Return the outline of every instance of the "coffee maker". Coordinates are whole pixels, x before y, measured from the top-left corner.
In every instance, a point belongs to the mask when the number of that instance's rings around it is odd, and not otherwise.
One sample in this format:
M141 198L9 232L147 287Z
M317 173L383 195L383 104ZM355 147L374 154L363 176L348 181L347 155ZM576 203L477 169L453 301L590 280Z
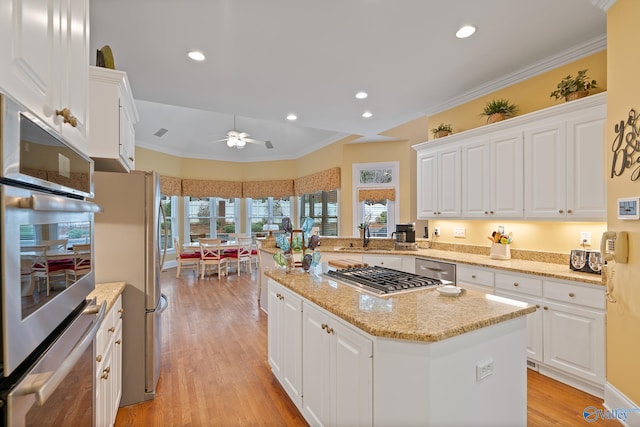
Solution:
M404 224L396 224L396 231L391 236L395 235L395 245L396 249L417 249L415 237L415 223L408 223Z

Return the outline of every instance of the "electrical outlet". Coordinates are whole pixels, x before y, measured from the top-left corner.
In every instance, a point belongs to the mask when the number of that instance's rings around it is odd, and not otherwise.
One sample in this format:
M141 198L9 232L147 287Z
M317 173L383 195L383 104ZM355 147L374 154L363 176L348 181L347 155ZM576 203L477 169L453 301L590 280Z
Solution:
M482 362L477 363L476 368L476 377L477 383L484 379L493 374L494 370L493 359L489 359Z
M466 235L466 229L464 228L454 228L454 237L464 238Z
M580 231L580 245L584 245L589 246L591 245L591 232L586 231L582 231L581 233Z
M434 235L437 237L441 236L440 235L440 227L434 227Z

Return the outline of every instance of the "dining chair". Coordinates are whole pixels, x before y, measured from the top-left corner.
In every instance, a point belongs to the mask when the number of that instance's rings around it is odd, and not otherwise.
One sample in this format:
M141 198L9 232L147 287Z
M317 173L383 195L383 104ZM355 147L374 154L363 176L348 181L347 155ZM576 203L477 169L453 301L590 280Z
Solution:
M50 296L51 280L51 276L66 275L65 271L73 262L71 257L63 259L51 259L48 254L49 250L49 247L45 245L39 245L32 248L33 252L31 270L32 272L31 277L37 286L37 291L40 292L40 287L39 280L44 278L46 285L46 295Z
M252 263L254 260L256 264L256 268L259 270L261 266L261 262L260 251L262 244L261 240L255 239L251 250L251 257Z
M180 278L181 269L184 267L189 267L193 268L196 273L196 278L200 272L200 266L201 256L199 251L191 252L184 252L178 238L174 238L174 247L176 251L177 270L176 274L176 278Z
M208 265L217 266L218 274L218 279L220 279L224 271L226 275L228 266L228 258L222 254L223 250L221 246L221 239L199 239L200 249L200 276L202 280L205 276Z
M77 281L79 277L91 272L91 244L75 244L73 247L73 259L71 264L65 270L65 286L69 287L69 277L73 275L73 282Z
M249 272L252 273L251 263L252 259L251 256L251 252L253 244L252 238L248 237L237 237L237 244L232 248L228 249L224 252L225 256L229 259L235 259L237 264L237 274L240 275L241 267L242 264L245 263L249 266Z

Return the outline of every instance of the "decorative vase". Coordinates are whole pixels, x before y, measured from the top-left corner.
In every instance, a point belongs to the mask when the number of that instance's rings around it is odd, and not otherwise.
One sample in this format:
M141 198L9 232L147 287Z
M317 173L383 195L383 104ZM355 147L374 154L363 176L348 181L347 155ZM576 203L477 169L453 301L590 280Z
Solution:
M451 133L448 131L440 131L435 134L436 138L439 138L448 136Z
M363 240L364 238L364 231L363 229L359 229L359 232L360 240Z
M589 94L589 90L582 90L584 91L572 92L565 96L565 101L569 102L570 101L578 99L585 97Z
M506 115L503 113L495 113L488 116L488 120L487 121L489 124L501 121L505 119L506 119Z

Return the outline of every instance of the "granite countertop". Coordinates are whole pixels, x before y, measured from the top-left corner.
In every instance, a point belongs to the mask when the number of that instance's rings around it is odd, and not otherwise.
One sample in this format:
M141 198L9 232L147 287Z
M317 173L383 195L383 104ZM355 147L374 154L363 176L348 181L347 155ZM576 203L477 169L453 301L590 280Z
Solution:
M107 301L107 313L111 308L117 299L123 292L125 288L126 284L125 282L116 282L110 283L96 284L95 289L91 292L87 298L91 299L95 297L97 300L97 305L101 305L103 301Z
M567 264L561 264L534 260L516 259L503 260L493 259L486 255L435 249L401 250L359 248L333 247L319 247L320 253L334 254L338 253L347 255L351 253L355 254L388 255L403 255L427 258L466 264L481 267L504 270L508 272L537 275L552 278L579 282L597 285L604 285L602 275L572 271ZM266 252L272 254L280 249L273 247L262 248Z
M281 267L264 270L266 275L294 292L373 336L396 339L429 342L438 341L532 313L537 309L533 306L524 306L520 303L511 304L499 301L492 295L466 290L458 296L452 297L442 295L434 289L420 290L392 296L374 296L324 277L302 272L299 268L288 274Z

